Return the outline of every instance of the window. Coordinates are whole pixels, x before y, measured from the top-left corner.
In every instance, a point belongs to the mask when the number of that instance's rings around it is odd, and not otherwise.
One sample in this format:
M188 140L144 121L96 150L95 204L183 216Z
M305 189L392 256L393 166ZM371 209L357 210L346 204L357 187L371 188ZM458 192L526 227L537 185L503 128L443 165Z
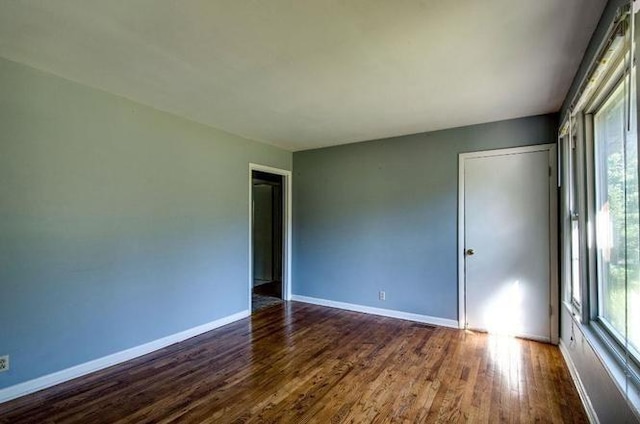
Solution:
M626 5L619 16L580 91L579 95L572 99L569 115L561 128L563 179L562 262L565 305L600 357L619 387L636 408L640 407L640 218L637 120L636 103L636 73L630 56L633 50L640 55L640 49L632 48L630 10Z
M571 227L570 232L571 242L570 246L571 262L571 269L570 302L577 311L581 306L581 284L580 237L578 197L579 190L578 177L578 155L576 131L575 127L570 131L569 150L569 167L570 171L569 178L569 206Z
M597 273L597 318L614 338L638 360L640 347L640 234L638 191L638 160L635 100L635 93L631 98L632 115L628 116L627 78L623 79L594 114L595 230Z

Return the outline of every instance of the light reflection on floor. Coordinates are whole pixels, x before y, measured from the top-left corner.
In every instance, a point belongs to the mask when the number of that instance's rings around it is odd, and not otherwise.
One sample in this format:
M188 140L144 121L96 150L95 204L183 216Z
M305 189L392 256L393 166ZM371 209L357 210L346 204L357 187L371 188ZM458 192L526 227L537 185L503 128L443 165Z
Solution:
M488 301L484 307L483 319L488 333L487 339L489 359L494 366L490 367L501 376L503 384L507 387L512 394L519 397L523 395L524 377L522 367L522 341L516 338L516 335L521 335L524 329L523 322L523 306L524 298L521 284L519 279L504 285L500 291Z
M522 341L512 336L488 334L489 358L493 364L493 368L501 375L503 383L508 388L511 393L520 397L524 395L525 378L522 367Z

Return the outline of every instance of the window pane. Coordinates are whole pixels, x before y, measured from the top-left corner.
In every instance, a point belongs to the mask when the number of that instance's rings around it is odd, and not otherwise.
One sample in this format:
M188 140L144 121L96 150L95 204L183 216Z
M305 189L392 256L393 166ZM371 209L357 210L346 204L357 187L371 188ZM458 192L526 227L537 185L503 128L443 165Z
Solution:
M637 144L636 137L635 118L630 132L626 132L625 99L624 85L620 85L611 96L595 117L596 223L596 240L598 251L599 317L611 326L618 337L624 342L625 335L633 346L640 347L640 292L638 250L639 249Z
M571 295L572 301L575 306L580 306L581 302L580 272L579 240L579 225L577 219L572 219L571 228L571 285L572 283Z
M571 300L574 305L579 307L581 303L580 262L580 250L579 227L579 222L577 217L578 205L578 195L579 191L577 175L577 150L576 145L577 141L574 136L570 148L570 177L571 181L570 186L570 201L571 223Z
M640 216L638 162L637 121L635 84L632 84L632 100L631 110L632 122L631 129L627 136L626 175L626 187L627 191L626 206L627 230L626 234L627 244L627 268L628 272L627 301L627 327L629 343L636 351L640 351Z

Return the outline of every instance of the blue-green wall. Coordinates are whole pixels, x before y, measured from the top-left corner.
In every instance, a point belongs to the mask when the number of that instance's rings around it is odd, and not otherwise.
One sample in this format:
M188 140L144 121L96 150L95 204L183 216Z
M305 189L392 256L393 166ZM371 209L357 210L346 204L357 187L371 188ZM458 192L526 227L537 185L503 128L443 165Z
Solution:
M414 135L294 153L294 231L293 294L420 314L457 321L458 314L457 245L458 153L536 144L556 143L557 115L544 115ZM387 301L378 300L378 290L386 290Z
M11 370L0 375L0 389L153 340L248 309L249 182L249 161L291 170L292 154L270 146L253 142L89 88L0 58L0 354L11 354Z

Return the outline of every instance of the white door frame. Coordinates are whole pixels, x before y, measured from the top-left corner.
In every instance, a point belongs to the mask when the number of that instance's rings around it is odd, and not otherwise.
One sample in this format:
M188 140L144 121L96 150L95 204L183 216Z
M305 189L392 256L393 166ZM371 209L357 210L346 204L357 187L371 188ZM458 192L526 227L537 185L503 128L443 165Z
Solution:
M464 195L465 183L464 179L465 171L465 159L499 156L544 151L549 151L549 168L550 172L549 185L549 272L550 335L550 342L558 345L559 333L559 308L558 267L558 258L557 199L557 171L556 144L542 144L538 145L463 153L459 153L458 199L458 311L459 327L462 329L466 327L466 309L465 240L465 202Z
M248 177L249 193L249 287L249 311L251 311L252 301L253 276L253 192L252 175L253 171L260 171L283 176L283 198L284 202L283 213L283 259L282 292L283 300L291 300L291 274L292 230L292 171L271 167L253 163L249 163L249 173Z

